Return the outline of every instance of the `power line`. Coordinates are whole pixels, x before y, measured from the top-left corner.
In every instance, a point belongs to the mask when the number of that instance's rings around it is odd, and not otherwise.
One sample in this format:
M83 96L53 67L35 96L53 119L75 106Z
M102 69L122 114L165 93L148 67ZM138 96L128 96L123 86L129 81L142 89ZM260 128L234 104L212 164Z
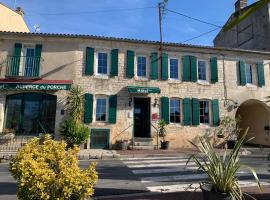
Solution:
M201 37L211 33L221 28L215 28L215 29L205 32L199 35L186 40L180 43L185 43L190 41Z
M51 16L68 15L83 15L88 14L101 13L112 12L131 11L147 9L151 9L158 8L155 6L150 6L146 7L130 8L113 9L103 10L90 11L80 12L70 12L54 13L44 13L28 14L29 15L25 14L28 16L34 16L38 15Z

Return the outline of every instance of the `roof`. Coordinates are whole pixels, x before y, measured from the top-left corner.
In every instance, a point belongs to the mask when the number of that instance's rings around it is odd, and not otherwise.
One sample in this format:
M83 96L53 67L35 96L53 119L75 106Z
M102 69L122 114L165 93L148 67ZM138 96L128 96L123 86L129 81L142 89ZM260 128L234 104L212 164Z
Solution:
M42 37L67 38L74 39L72 38L85 39L90 39L99 40L112 41L127 42L131 43L155 45L160 45L160 41L146 40L127 38L123 38L104 36L91 35L83 34L74 34L54 33L43 33L23 32L18 32L0 31L0 36L5 34L13 36L25 36ZM270 52L253 50L238 49L234 48L222 47L207 46L199 45L185 44L181 43L167 42L163 42L163 46L166 47L170 47L197 48L207 50L228 51L240 52L245 53L254 53L259 54L270 55Z

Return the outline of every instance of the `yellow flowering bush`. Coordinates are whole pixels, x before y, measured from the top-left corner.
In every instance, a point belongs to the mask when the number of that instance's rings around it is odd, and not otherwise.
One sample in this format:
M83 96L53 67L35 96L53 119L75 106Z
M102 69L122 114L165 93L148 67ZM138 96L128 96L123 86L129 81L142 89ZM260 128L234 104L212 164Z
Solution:
M63 141L56 141L47 136L46 136L42 145L37 137L33 139L22 148L10 162L10 170L13 176L18 182L18 191L17 195L19 199L24 200L80 200L92 196L94 192L93 186L97 181L98 178L96 170L96 164L94 163L84 170L80 169L77 157L80 148L75 147L71 149L66 150L66 143Z

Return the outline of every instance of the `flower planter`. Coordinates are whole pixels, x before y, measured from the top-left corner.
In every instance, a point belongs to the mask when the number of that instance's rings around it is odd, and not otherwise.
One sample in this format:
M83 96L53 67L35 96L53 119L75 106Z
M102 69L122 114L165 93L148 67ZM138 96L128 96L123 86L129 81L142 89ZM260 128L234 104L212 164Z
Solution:
M170 149L169 148L169 146L170 142L168 141L163 141L165 142L161 141L161 149L166 150Z
M122 141L117 141L116 144L116 150L127 150L128 146L128 140L120 140Z
M203 200L232 200L231 196L228 194L224 193L220 193L213 191L213 189L211 184L204 184L200 186L201 190L202 190Z

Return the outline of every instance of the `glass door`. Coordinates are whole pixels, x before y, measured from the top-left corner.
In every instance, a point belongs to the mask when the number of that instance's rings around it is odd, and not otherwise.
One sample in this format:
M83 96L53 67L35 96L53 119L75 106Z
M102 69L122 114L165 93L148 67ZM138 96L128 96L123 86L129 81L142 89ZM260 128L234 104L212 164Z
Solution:
M29 47L28 46L25 50L25 61L24 72L24 76L28 76L29 77L33 76L34 67L35 63L35 48Z

